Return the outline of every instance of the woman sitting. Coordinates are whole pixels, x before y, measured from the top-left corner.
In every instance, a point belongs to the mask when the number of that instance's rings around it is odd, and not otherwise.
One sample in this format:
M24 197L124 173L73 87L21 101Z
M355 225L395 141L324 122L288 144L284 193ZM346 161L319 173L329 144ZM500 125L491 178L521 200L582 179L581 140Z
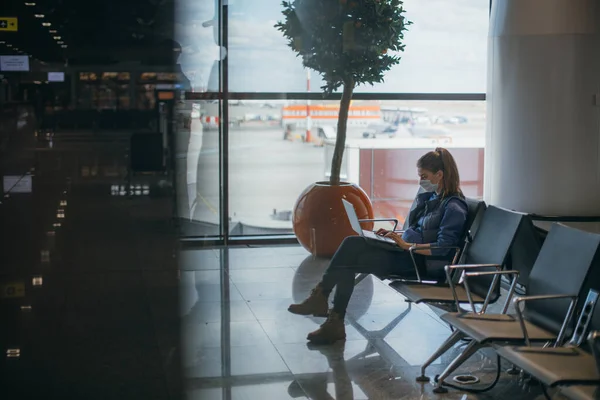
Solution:
M421 156L417 163L420 185L424 192L417 195L415 206L409 215L409 228L401 234L381 229L376 234L391 238L395 244L359 236L348 237L344 240L334 255L320 282L312 291L309 297L300 304L291 304L288 309L291 313L302 315L327 316L327 320L315 331L308 334L307 340L312 342L326 344L345 339L344 316L354 288L355 275L359 273L370 273L380 276L399 275L409 279L417 277L409 251L412 246L415 250L415 260L421 277L440 277L443 273L443 268L453 256L454 251L446 248L442 249L435 247L460 246L467 217L467 204L460 188L460 181L456 162L447 149L438 148ZM328 298L334 287L336 288L332 310L328 310Z

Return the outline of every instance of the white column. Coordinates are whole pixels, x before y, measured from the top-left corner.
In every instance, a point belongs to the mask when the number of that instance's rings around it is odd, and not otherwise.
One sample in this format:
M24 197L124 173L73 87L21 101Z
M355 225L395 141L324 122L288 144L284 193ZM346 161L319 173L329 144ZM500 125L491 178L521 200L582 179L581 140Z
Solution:
M600 67L600 0L494 0L490 25L488 57L488 104L486 146L485 199L491 204L526 212L550 215L600 215Z

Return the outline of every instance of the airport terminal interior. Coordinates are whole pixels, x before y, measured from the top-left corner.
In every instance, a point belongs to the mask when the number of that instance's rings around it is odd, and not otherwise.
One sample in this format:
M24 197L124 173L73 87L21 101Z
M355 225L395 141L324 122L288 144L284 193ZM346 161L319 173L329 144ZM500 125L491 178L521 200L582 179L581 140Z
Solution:
M596 0L158 0L3 0L0 9L0 168L3 192L0 204L0 391L2 399L246 400L481 399L600 399L600 120L600 1ZM462 199L447 194L459 175ZM381 229L398 239L391 244L372 232ZM422 161L426 152L442 162L439 168ZM448 227L458 211L460 229L451 235ZM382 67L382 81L366 79ZM329 91L324 88L337 78L341 84ZM345 309L344 294L352 294ZM354 85L351 99L345 88Z

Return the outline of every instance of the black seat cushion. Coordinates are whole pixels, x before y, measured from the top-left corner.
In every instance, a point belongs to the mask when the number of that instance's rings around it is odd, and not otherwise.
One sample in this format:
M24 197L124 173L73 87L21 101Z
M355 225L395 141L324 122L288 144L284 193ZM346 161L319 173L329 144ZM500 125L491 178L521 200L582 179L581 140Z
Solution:
M457 329L463 332L468 336L480 343L485 343L493 341L514 342L520 343L524 341L522 330L516 316L503 314L484 314L460 313L445 313L440 318ZM531 341L549 341L556 339L556 334L543 329L526 321L526 328Z
M449 285L443 284L430 285L417 283L411 283L399 281L395 281L388 285L403 295L409 300L415 303L427 302L446 303L454 303L454 298ZM456 286L456 292L460 302L468 302L468 298L465 290L463 286ZM472 299L474 303L483 303L485 299L475 294L472 294Z
M550 386L555 386L561 384L584 383L600 383L600 375L597 369L594 357L580 348L570 347L549 348L505 346L496 348L497 353L508 361L523 369L544 384Z
M561 387L561 393L565 395L568 398L574 400L600 400L600 387L596 385L576 385L572 386Z

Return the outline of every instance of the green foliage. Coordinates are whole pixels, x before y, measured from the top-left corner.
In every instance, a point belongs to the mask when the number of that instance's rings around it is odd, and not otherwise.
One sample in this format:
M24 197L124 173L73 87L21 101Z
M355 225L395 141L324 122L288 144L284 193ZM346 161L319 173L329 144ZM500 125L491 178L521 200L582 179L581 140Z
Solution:
M275 26L288 40L288 44L303 60L303 65L320 73L326 84L321 88L328 94L349 83L356 85L383 82L384 73L400 62L400 56L388 54L404 52L404 33L411 22L404 17L403 1L399 0L294 0L282 2L284 21L278 22Z

